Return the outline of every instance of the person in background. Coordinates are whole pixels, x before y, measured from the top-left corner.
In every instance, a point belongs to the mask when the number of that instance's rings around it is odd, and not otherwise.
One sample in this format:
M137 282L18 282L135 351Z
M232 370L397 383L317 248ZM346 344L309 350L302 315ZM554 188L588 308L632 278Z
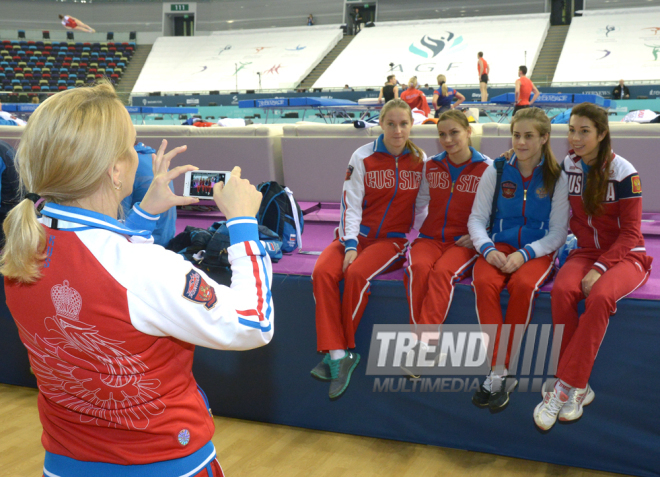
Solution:
M519 77L515 83L515 103L513 113L514 116L519 110L531 107L538 98L539 94L539 91L530 79L526 76L527 70L527 66L523 65L519 67L518 75ZM530 96L533 91L534 95L530 101Z
M416 109L423 113L427 118L430 113L430 108L425 93L418 89L417 76L412 76L409 81L407 89L401 93L400 98L408 104L413 111Z
M128 195L121 203L125 214L128 214L134 205L142 201L150 187L154 178L153 165L153 156L157 151L151 147L147 146L140 142L133 147L138 154L139 162L135 177L132 194ZM152 235L154 239L154 243L166 247L169 242L175 235L175 228L177 216L176 207L172 207L166 211L161 213ZM171 182L169 187L173 194L175 192Z
M11 145L4 141L0 140L0 174L1 178L0 185L0 195L1 199L0 212L0 227L1 227L8 213L20 202L19 191L19 180L14 166L15 151ZM4 245L5 237L4 230L0 230L0 249Z
M413 122L412 113L408 105L400 99L394 99L383 106L379 119L383 132L376 140L357 149L349 161L341 196L341 217L335 240L321 253L314 267L312 280L316 309L317 351L324 353L323 359L311 372L312 377L329 382L329 398L335 399L341 396L348 387L352 373L360 360L360 355L355 352L355 335L368 301L370 281L380 274L403 267L408 244L406 234L410 232L417 211L415 205L424 167L425 153L410 141L409 137ZM344 287L342 295L339 285L343 279Z
M624 85L624 81L625 80L621 79L618 85L613 89L612 94L615 100L616 99L629 99L630 97L630 92L628 87Z
M551 293L552 317L554 325L564 326L554 388L544 389L544 399L535 409L533 415L536 425L543 430L549 430L559 420L565 422L577 420L583 415L583 407L594 401L595 395L589 384L595 360L609 324L610 316L616 313L618 301L646 283L650 274L653 257L647 255L642 230L642 188L639 174L630 162L612 151L608 115L605 109L590 103L583 103L572 108L568 131L568 141L571 148L563 163L563 169L572 185L569 195L571 210L570 228L577 238L577 248L571 252L556 277ZM577 305L584 299L584 311L580 314Z
M487 86L489 79L489 74L490 70L487 61L483 57L483 52L478 52L478 72L480 85L481 99L482 102L488 102L488 97Z
M84 32L89 33L95 33L96 30L87 25L78 19L74 17L66 15L61 15L60 13L59 17L63 26L68 30L75 30Z
M385 86L381 88L378 99L379 103L383 102L386 103L394 99L399 99L399 88L397 80L395 75L389 75L385 84Z
M435 118L439 118L440 114L451 109L458 107L465 99L465 97L455 89L449 89L446 83L446 75L441 74L436 77L439 85L438 89L434 90L432 103L435 109ZM455 96L456 102L452 103Z
M31 100L31 103L34 104L38 104L40 103L39 98L38 96L33 96Z
M362 16L358 7L355 7L354 12L352 15L353 22L354 26L354 35L355 35L361 31L361 24L363 20Z
M314 19L312 14L309 14L307 21L307 25L309 26L313 26L315 24Z

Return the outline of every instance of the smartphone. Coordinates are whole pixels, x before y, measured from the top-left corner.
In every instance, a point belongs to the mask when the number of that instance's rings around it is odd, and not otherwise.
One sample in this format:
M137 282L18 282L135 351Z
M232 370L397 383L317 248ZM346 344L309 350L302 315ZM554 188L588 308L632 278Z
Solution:
M186 172L185 177L183 196L195 197L201 199L212 199L213 195L213 186L220 181L224 183L226 178L230 175L230 171L220 171L198 170Z

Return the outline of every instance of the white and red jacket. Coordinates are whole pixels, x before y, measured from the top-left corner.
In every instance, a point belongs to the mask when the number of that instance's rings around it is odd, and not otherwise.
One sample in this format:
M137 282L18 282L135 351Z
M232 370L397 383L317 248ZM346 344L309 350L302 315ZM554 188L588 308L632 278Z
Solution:
M340 223L338 231L340 241L345 245L345 250L356 250L358 235L370 238L403 237L411 230L415 213L415 203L422 178L424 166L423 162L415 163L416 159L407 148L398 156L391 155L385 146L382 134L377 140L358 149L351 157L343 186Z
M430 113L430 109L426 95L421 91L415 88L409 87L404 91L400 94L400 98L404 101L409 105L412 110L416 108L421 111L428 117Z
M568 177L569 200L572 211L570 222L570 229L577 238L579 249L592 249L603 250L593 268L602 274L623 259L630 253L646 253L644 238L641 232L642 202L641 180L633 165L625 159L614 153L609 172L610 176L603 206L604 210L601 215L589 216L584 210L582 197L584 193L587 176L581 157L570 150L563 163L563 168ZM650 261L646 265L650 268Z
M46 232L47 249L41 278L27 286L5 278L7 305L16 321L40 390L38 404L43 429L42 442L46 452L82 461L127 465L146 464L184 458L209 445L215 428L207 403L191 372L195 345L218 349L244 350L266 345L273 337L272 273L270 259L258 239L256 219L238 217L227 222L232 245L228 249L232 272L232 288L220 285L178 255L152 243L150 236L158 217L147 214L136 204L126 223L84 209L47 204L40 220Z

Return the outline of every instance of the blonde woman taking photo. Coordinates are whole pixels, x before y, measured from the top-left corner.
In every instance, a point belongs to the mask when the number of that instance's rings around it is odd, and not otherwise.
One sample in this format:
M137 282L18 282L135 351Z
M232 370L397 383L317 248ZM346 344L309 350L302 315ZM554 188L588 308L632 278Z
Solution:
M139 158L134 150L137 135L126 110L108 83L68 90L50 97L33 114L19 144L17 170L26 197L9 213L4 225L7 240L1 260L7 302L29 356L39 389L38 408L43 429L42 440L46 453L43 474L63 477L97 475L174 475L223 476L213 445L214 424L206 399L191 372L195 345L218 349L249 349L267 344L273 335L270 261L259 241L255 218L262 196L234 169L226 185L216 183L213 199L227 218L232 245L228 249L233 276L231 288L222 286L172 252L153 244L151 234L160 213L176 205L192 204L196 199L177 197L168 187L170 180L196 167L183 165L168 171L169 163L185 146L165 154L166 140L154 156L154 180L142 202L135 205L125 221L117 220L121 201L131 193ZM46 204L39 215L34 205L43 200Z

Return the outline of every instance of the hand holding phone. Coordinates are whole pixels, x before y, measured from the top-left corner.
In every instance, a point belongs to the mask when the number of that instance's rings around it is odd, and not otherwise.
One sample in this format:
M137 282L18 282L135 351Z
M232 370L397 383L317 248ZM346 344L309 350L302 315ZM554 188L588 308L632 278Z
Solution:
M220 182L214 186L214 199L220 210L228 220L237 217L255 217L259 210L262 198L262 194L246 179L241 179L241 169L237 165L232 171L226 183Z

